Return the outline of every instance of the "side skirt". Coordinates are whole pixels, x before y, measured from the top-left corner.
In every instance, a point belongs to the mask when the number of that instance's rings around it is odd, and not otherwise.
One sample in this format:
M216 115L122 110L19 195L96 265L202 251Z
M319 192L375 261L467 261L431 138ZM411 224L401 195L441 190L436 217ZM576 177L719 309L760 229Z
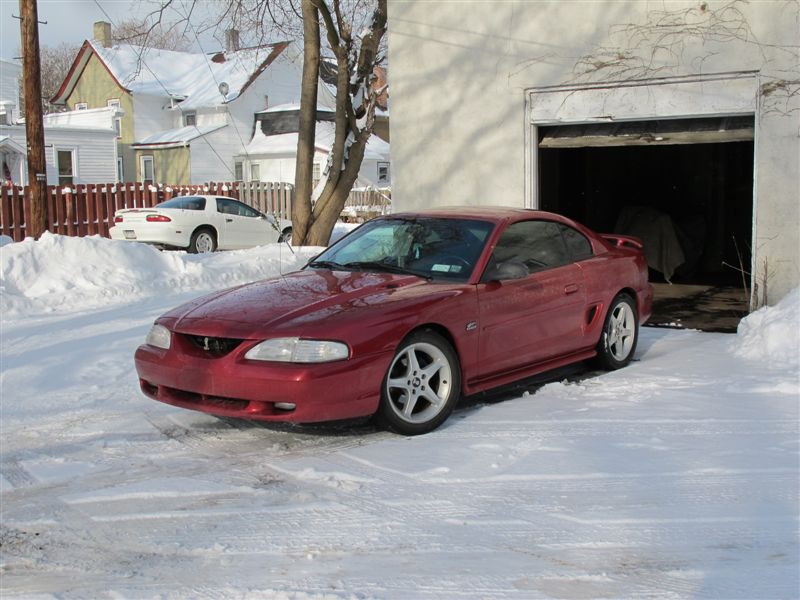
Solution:
M469 395L504 385L548 371L595 357L598 352L593 348L571 354L562 356L532 365L480 378L471 379L465 383L465 393Z

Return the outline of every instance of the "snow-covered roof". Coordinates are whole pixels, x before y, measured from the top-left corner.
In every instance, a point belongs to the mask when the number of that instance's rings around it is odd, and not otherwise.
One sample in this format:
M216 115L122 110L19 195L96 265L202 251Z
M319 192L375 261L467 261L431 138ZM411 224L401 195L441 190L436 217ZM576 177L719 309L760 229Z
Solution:
M217 124L219 125L196 126L192 125L170 130L159 132L146 137L134 143L133 146L139 148L147 146L185 145L193 140L225 127L227 127L227 124Z
M265 114L283 112L300 111L300 103L286 103L284 104L276 105L264 110L256 112L256 114ZM317 112L328 112L333 113L336 109L318 103L317 108Z
M21 145L9 136L0 136L0 150L10 150L16 153L26 155L26 149Z
M295 154L297 150L298 133L289 133L273 135L266 135L257 127L255 134L246 148L246 155L278 155ZM318 121L316 126L315 147L320 152L330 152L334 141L335 127L333 122ZM374 160L389 160L389 144L375 135L371 135L368 141L365 150L364 158Z
M43 115L43 122L44 126L49 128L56 127L87 128L96 129L113 129L113 121L114 117L124 113L121 108L115 107L105 107L101 108L84 110L76 110Z
M289 45L285 42L230 52L222 52L212 55L147 48L125 44L120 44L107 48L95 40L87 40L82 47L61 87L52 100L56 103L63 103L74 87L91 55L95 53L120 86L134 94L141 94L182 99L181 107L185 109L220 105L235 100ZM224 97L218 87L223 82L228 85L228 92Z

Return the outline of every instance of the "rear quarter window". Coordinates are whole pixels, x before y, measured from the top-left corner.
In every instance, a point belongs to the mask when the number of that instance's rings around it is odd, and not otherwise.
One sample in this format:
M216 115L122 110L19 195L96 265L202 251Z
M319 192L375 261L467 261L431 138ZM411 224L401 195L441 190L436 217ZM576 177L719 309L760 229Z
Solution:
M560 224L561 231L566 245L573 261L578 261L586 259L593 256L593 250L590 241L580 232L566 225Z
M157 208L164 208L188 210L198 210L200 211L205 210L205 198L201 197L193 197L189 196L185 197L174 198L157 205Z

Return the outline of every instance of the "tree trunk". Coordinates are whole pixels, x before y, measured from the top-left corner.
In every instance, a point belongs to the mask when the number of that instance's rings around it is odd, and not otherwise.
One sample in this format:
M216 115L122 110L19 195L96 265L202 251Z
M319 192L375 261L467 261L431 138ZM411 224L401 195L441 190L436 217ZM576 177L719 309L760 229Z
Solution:
M378 0L369 31L359 36L360 46L356 49L351 33L351 24L344 22L339 0L333 0L333 13L325 0L302 0L305 35L303 81L303 94L313 85L315 94L313 100L303 95L301 107L300 137L298 148L296 186L293 210L293 242L297 245L327 245L334 226L343 209L359 173L367 142L373 129L375 104L379 93L371 85L380 41L386 30L386 0ZM325 22L328 44L335 55L337 63L336 101L334 142L328 157L328 168L322 191L312 204L310 174L304 175L307 179L301 182L301 145L311 140L308 150L311 158L304 157L307 167L312 169L313 147L313 122L311 132L304 129L303 115L316 114L316 91L319 67L319 17ZM315 28L309 37L310 20ZM312 69L309 60L315 60ZM315 80L311 83L312 71Z
M297 246L305 245L312 215L311 195L313 190L313 163L315 148L315 138L320 52L320 34L318 9L313 5L312 0L302 0L302 14L304 26L304 53L301 92L294 200L292 206L293 244Z

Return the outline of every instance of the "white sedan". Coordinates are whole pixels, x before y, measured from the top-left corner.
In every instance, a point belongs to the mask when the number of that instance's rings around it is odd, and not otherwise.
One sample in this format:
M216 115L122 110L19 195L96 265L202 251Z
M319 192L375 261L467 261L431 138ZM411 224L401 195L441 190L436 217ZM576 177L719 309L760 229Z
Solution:
M150 208L123 209L115 212L114 223L109 232L112 239L141 242L167 247L185 248L192 253L212 252L218 249L223 250L247 248L280 241L290 241L292 230L290 221L263 214L250 206L231 198L204 195L177 197Z

